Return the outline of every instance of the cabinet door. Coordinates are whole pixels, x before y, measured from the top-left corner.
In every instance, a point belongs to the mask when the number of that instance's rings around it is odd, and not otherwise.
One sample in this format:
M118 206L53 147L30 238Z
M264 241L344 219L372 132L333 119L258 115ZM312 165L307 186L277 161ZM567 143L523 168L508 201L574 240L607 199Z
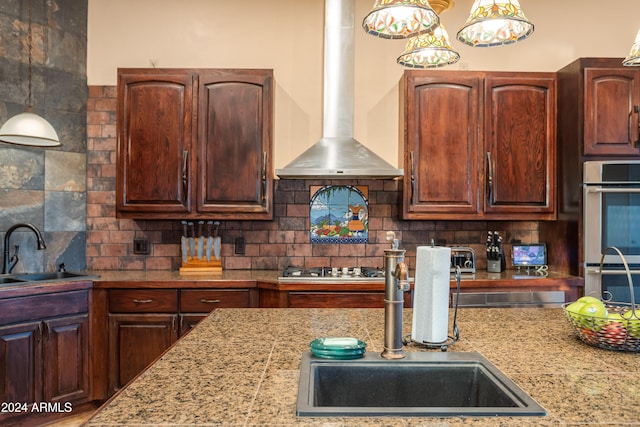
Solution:
M122 387L142 371L167 349L177 340L178 333L177 314L109 314L109 363L110 389L114 391Z
M117 211L121 217L134 217L138 214L177 214L190 212L190 181L189 176L195 153L191 152L193 130L192 115L193 91L192 74L188 72L169 71L165 73L155 70L129 70L118 73L118 106L117 117L118 123L117 202Z
M71 316L45 321L44 350L44 400L48 402L76 402L88 398L89 394L89 347L88 336L89 324L88 315Z
M41 344L42 322L30 322L10 326L0 327L0 402L9 402L28 403L41 401L42 391L42 348Z
M627 155L638 156L640 152L638 146L640 118L640 73L632 69L608 69L586 68L584 72L585 82L584 155Z
M253 219L272 219L272 183L273 179L271 163L272 143L272 70L201 70L199 77L198 119L199 125L197 174L199 181L197 192L197 212L216 214L216 218Z
M197 324L208 316L207 314L186 314L184 315L180 315L180 325L179 336L181 337L195 327Z
M479 190L479 172L478 137L480 120L479 99L480 93L479 89L480 79L475 75L431 72L427 74L405 72L404 106L405 110L405 130L403 206L404 217L408 219L419 219L474 218L480 215Z
M497 77L488 75L485 80L485 121L484 131L486 164L485 173L485 203L484 210L487 216L499 214L500 219L555 219L555 191L556 186L555 167L555 112L556 98L555 79L552 75L540 76Z

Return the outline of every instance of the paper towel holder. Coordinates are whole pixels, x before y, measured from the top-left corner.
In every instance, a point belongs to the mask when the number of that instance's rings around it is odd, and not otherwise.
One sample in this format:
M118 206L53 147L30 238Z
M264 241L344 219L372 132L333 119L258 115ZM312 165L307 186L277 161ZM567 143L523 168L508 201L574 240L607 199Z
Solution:
M415 341L411 339L411 333L407 334L403 340L403 345L413 344L420 345L429 348L440 348L444 352L448 351L448 347L454 344L459 340L460 332L457 322L457 317L458 303L461 286L461 277L462 273L459 265L455 269L456 291L456 301L454 305L454 311L452 333L445 342L437 343L421 342Z

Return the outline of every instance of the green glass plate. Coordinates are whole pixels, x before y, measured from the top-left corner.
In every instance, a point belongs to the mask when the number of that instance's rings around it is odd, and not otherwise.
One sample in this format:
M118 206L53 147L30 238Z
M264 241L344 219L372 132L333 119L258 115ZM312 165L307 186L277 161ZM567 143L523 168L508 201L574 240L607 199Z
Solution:
M311 352L317 357L339 359L350 359L362 357L366 350L366 343L355 338L345 337L336 337L334 338L321 338L313 340L310 344Z

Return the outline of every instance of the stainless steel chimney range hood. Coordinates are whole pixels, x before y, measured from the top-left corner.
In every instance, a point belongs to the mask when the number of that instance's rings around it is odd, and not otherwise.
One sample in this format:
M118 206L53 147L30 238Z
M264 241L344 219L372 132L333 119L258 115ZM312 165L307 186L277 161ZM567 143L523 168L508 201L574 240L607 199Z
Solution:
M282 169L277 169L276 174L282 179L311 179L315 178L338 179L392 179L403 175L403 170L394 167L353 138L354 84L354 21L355 11L354 0L325 0L324 74L323 137Z

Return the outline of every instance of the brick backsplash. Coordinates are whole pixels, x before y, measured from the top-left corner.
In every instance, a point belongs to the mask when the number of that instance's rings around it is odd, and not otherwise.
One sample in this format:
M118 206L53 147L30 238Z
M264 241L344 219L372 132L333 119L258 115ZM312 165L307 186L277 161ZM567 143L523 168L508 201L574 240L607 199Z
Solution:
M499 230L507 243L516 238L525 243L538 241L539 223L535 221L405 221L398 219L399 182L387 180L276 180L274 187L274 219L269 221L221 221L223 269L281 269L289 265L312 267L317 266L342 266L383 267L383 250L389 246L385 239L387 231L394 231L407 251L406 258L410 266L414 265L417 246L430 244L431 240L445 240L448 245L470 246L475 250L478 269L486 268L485 245L487 230ZM180 266L179 242L182 228L179 221L137 220L115 219L116 142L116 86L91 86L87 107L87 268L95 270L115 269L130 270L177 270ZM310 185L367 185L369 189L369 244L311 244L309 237L309 213ZM151 255L133 255L133 238L143 238L151 240ZM245 255L234 255L234 241L240 236L246 240Z

